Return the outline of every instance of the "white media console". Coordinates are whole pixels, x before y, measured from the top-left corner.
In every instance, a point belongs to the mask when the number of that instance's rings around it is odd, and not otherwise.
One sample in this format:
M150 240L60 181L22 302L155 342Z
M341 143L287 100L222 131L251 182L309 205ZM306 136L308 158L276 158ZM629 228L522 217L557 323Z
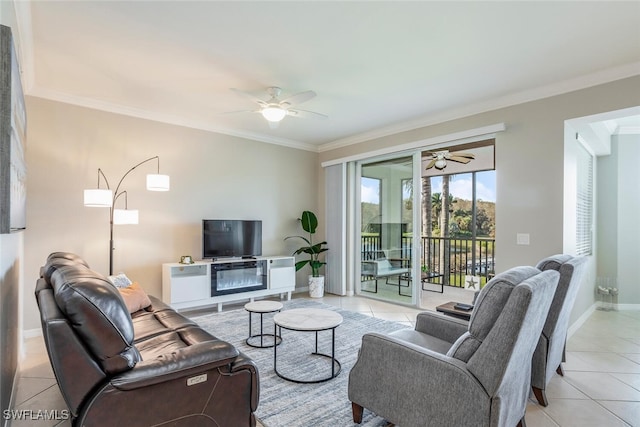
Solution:
M199 261L192 264L170 263L163 264L162 271L162 300L177 310L189 309L217 305L218 311L222 311L222 304L245 299L253 300L253 298L279 294L282 299L286 293L289 301L295 288L295 258L290 256L269 256L250 259L233 258L210 261Z

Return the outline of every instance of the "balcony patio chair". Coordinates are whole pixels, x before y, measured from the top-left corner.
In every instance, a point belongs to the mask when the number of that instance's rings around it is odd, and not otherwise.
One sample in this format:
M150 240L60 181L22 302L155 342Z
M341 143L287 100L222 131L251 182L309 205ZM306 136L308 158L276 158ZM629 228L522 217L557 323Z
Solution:
M386 251L375 251L376 254L375 259L361 260L361 276L374 277L375 283L375 287L373 291L362 289L363 291L377 293L378 291L378 280L384 278L387 284L398 285L398 294L402 296L401 288L410 286L403 286L401 282L403 280L408 281L407 277L411 271L406 261L401 258L388 258ZM390 283L388 279L392 277L398 277L398 283Z

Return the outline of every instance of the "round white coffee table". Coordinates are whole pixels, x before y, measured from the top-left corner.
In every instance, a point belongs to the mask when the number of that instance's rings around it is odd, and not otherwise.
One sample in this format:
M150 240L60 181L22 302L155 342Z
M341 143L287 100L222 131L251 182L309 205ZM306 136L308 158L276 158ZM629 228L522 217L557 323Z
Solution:
M282 303L275 301L256 301L254 302L250 302L244 305L245 310L249 312L249 335L245 342L247 345L258 348L266 348L279 345L281 341L281 337L274 334L265 334L263 328L263 314L268 313L279 312L283 307ZM255 335L252 332L252 313L260 313L260 333ZM264 337L273 337L273 343L264 345ZM260 344L252 344L250 341L255 338L260 338Z
M343 321L343 317L338 313L327 309L307 308L301 308L283 311L276 314L273 318L275 326L274 335L276 335L278 327L280 328L280 336L282 336L282 328L293 331L308 332L315 332L315 350L312 355L331 359L331 372L330 376L315 380L294 379L279 372L277 368L277 349L274 345L274 371L280 377L286 380L298 383L318 383L327 381L336 377L341 372L341 364L335 357L335 330ZM332 334L331 347L331 355L323 354L318 351L318 332L330 330Z

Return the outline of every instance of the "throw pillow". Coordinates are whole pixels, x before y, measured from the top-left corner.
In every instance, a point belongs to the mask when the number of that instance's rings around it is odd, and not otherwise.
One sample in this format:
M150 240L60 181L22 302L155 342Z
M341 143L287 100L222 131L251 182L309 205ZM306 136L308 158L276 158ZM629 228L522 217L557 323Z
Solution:
M147 307L151 305L151 302L147 294L137 282L133 282L130 286L123 288L118 288L121 295L130 314Z
M124 274L126 273L118 273L120 274L109 276L108 275L108 279L115 287L120 288L124 288L129 287L132 283L132 281Z

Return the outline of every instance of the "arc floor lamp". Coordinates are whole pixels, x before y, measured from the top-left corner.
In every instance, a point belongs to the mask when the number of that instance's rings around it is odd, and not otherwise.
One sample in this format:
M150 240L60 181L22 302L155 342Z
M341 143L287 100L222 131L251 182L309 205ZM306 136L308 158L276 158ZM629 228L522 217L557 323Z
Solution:
M159 169L160 162L158 156L154 156L143 161L130 168L122 177L119 181L114 191L111 190L107 179L102 170L98 168L98 184L96 189L88 189L84 190L84 205L88 207L108 207L110 212L109 218L110 228L109 259L109 275L113 275L113 253L114 249L113 234L114 224L138 224L138 210L128 210L128 193L120 188L125 178L133 171L140 166L157 159L157 174L147 174L147 190L152 191L169 191L170 187L170 179L168 175L161 175ZM116 202L120 196L124 196L125 209L115 209ZM100 177L102 177L107 189L100 188Z

